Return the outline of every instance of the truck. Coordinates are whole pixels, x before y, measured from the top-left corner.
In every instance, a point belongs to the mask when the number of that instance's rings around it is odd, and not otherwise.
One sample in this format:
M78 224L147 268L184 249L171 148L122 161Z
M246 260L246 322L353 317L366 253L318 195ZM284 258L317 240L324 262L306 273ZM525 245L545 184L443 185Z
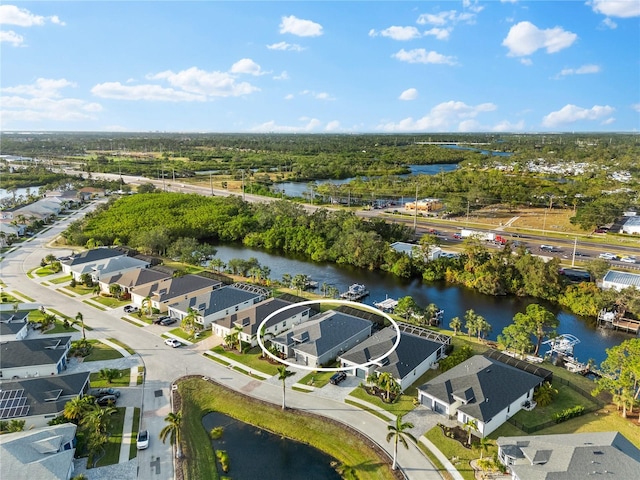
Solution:
M460 233L461 238L465 238L472 237L478 238L479 240L490 241L495 241L496 237L495 233L491 232L487 232L471 230L467 229L462 229Z

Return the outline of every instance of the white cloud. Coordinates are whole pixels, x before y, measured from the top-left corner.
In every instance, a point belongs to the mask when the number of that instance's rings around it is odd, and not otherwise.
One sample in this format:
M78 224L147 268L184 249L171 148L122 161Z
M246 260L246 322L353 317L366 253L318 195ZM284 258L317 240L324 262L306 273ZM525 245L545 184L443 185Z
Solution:
M429 25L442 26L460 23L474 23L477 15L484 7L476 7L474 8L470 8L471 12L461 12L459 13L455 10L444 11L436 14L421 14L416 21L420 25Z
M284 41L276 43L268 45L267 44L267 48L271 50L292 51L294 51L299 52L304 50L305 49L301 46L297 44L291 44Z
M162 72L147 77L153 80L165 80L172 86L194 95L204 95L210 97L229 97L247 95L259 90L259 88L254 86L247 82L238 82L232 74L225 72L214 71L208 72L195 67L188 68L190 69L180 71L176 73L170 70ZM198 98L185 97L192 100Z
M418 98L418 93L417 89L413 88L410 88L404 91L403 91L399 97L400 100L411 101L409 100L414 100Z
M615 118L614 117L610 117L601 122L601 125L609 125L615 122Z
M557 127L563 125L572 123L583 120L597 120L611 115L615 110L613 107L596 105L589 109L576 106L577 105L567 104L562 109L550 113L543 118L542 125L546 127Z
M305 123L304 124L296 126L279 125L273 120L266 122L251 129L251 131L258 132L270 132L293 133L302 133L322 130L322 123L319 119L303 117L299 120Z
M635 103L637 104L632 104L631 107L634 111L639 112L640 112L640 103Z
M314 98L320 100L324 100L331 101L335 100L335 97L331 96L329 93L325 92L318 92L320 93L313 94Z
M133 100L181 102L182 101L205 101L207 96L184 92L170 88L165 88L159 85L152 84L130 85L124 85L119 82L107 82L95 85L91 90L91 93L98 97L122 100Z
M95 114L103 109L100 104L73 98L63 98L61 90L68 87L74 87L76 84L65 79L52 79L38 78L35 83L2 88L2 94L8 93L13 95L7 96L3 95L0 104L2 108L0 115L3 128L11 126L15 122L37 122L45 120L50 120L63 122L95 119Z
M30 12L29 10L20 8L14 5L0 5L0 24L13 25L22 27L41 26L45 24L48 21L52 23L64 26L66 24L60 20L58 16L45 17L40 15L36 15Z
M533 63L531 59L527 58L521 58L520 61L520 63L526 66L531 66Z
M260 65L259 65L251 59L247 58L243 58L232 65L231 69L231 73L240 74L249 74L255 76L259 76L269 72L262 71Z
M434 27L430 29L425 31L424 34L426 36L434 36L436 39L441 40L445 40L449 38L451 30L450 28L442 28Z
M539 49L545 48L548 53L555 53L572 45L578 37L575 33L563 30L560 26L549 29L540 29L528 21L523 21L511 27L510 32L501 44L509 49L508 56L523 56L530 55Z
M325 131L334 131L339 130L340 126L340 122L336 120L335 120L328 122L326 126L325 127Z
M279 32L283 34L288 33L298 36L305 37L310 37L321 36L323 33L323 27L319 24L309 20L300 19L292 15L287 17L282 17L281 22L279 26L280 28Z
M22 45L24 41L24 37L11 30L6 31L0 31L0 43L9 43L13 46L18 46Z
M616 29L617 27L617 23L610 18L608 17L606 17L602 22L602 24L606 27L610 29Z
M335 97L326 92L317 92L310 90L303 90L298 93L298 95L303 96L309 96L313 98L318 100L331 101L335 100ZM294 94L288 94L285 98L286 100L290 100L294 98Z
M292 100L294 97L294 95L292 94L288 94L283 98L286 100Z
M407 51L403 49L392 55L392 57L402 61L410 63L441 64L456 65L455 57L447 56L438 53L434 51L427 52L425 49L420 48Z
M283 71L278 75L273 76L273 79L276 80L287 80L290 78L288 73L287 71Z
M495 110L496 106L491 103L485 103L474 106L467 105L463 102L450 101L441 103L432 108L428 114L416 120L410 117L404 119L397 123L386 123L378 125L378 129L384 131L393 132L408 131L406 132L431 130L438 131L449 131L453 128L470 128L473 124L467 121L476 118L478 114Z
M576 69L571 68L563 69L559 74L559 76L591 74L599 73L601 70L600 66L593 64L586 64L581 66Z
M521 120L515 124L505 120L506 121L502 121L490 128L491 131L500 132L509 132L520 131L524 130L525 126L524 120Z
M613 17L626 18L640 16L640 3L636 0L594 0L586 3L591 5L594 12Z
M401 41L405 41L410 40L421 37L421 35L417 28L412 26L392 26L378 32L373 29L369 31L369 36L375 36L379 35L390 38L394 40Z

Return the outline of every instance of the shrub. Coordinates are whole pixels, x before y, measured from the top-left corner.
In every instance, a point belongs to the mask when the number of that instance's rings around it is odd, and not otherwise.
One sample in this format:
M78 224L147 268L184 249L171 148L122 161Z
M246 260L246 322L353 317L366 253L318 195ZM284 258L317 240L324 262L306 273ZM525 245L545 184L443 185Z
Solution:
M220 426L219 427L215 427L210 430L209 434L211 439L214 440L220 439L223 435L224 427Z
M228 453L224 450L220 450L216 451L216 456L221 465L223 472L227 473L229 470L229 458Z
M585 407L581 405L578 405L571 408L568 408L558 413L554 414L554 420L557 424L576 417L581 416L585 412Z

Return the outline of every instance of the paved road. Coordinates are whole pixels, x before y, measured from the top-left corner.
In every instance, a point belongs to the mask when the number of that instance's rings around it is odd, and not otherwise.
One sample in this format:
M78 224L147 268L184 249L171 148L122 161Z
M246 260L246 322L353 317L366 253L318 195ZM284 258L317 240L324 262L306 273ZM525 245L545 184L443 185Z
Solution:
M42 286L37 279L30 279L24 274L30 269L39 265L41 258L52 252L59 255L58 251L47 248L47 244L64 230L70 222L83 214L79 212L59 222L46 232L35 237L7 255L0 265L3 279L9 291L16 290L31 297L48 308L53 308L74 317L78 311L83 314L86 324L92 327L90 338L115 338L135 349L146 368L146 378L141 398L143 408L142 427L150 431L151 442L148 449L140 452L137 458L138 478L142 480L168 480L173 478L172 454L169 446L158 441L158 433L164 425L163 419L170 411L170 384L184 374L196 374L210 377L227 386L277 404L281 402L282 388L275 382L261 382L246 376L204 357L196 345L175 349L165 346L160 334L167 329L159 326L139 327L119 319L123 316L122 309L101 311L82 302L82 298L69 298L55 291L54 287ZM290 390L287 394L287 405L293 408L305 410L336 419L357 429L374 440L392 456L392 445L386 442L387 424L367 412L338 401L318 395L311 395ZM399 448L398 461L408 478L418 480L434 480L442 478L416 446L410 445L409 450ZM71 249L62 249L63 254L68 254Z

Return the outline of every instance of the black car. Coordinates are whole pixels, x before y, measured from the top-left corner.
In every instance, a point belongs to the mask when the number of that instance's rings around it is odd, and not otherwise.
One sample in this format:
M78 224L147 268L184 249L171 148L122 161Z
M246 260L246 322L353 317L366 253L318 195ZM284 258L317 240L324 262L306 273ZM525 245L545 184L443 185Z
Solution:
M341 382L347 378L347 377L346 373L341 371L342 372L338 372L331 376L329 382L334 385L337 385Z
M115 405L118 398L114 395L103 395L105 396L101 396L96 399L96 404L100 406L108 406Z
M162 324L163 321L165 321L171 317L164 315L165 316L160 316L153 320L153 324Z
M171 325L177 322L177 319L172 317L168 317L159 322L160 325L166 326Z

